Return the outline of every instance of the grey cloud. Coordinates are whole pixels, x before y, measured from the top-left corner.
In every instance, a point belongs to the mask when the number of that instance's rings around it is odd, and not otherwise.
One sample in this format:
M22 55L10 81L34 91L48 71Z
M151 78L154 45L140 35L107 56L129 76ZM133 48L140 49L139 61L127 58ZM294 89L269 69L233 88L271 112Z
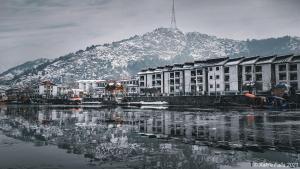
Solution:
M142 34L158 27L168 27L170 23L171 0L0 0L0 72L8 68L29 60L41 57L53 58L82 49L93 44L100 44L120 40L138 34ZM227 38L239 39L277 37L279 36L290 35L300 36L299 28L300 4L300 0L185 0L176 0L177 25L183 32L196 31Z

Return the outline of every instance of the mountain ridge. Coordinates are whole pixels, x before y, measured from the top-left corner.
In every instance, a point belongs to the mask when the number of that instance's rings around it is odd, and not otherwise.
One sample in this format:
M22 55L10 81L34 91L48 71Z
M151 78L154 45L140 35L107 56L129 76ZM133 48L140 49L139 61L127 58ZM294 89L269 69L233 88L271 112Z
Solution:
M140 70L144 68L162 66L167 64L182 63L182 62L227 56L232 57L242 56L265 55L298 53L300 50L300 38L296 37L286 36L278 38L273 38L257 40L256 39L243 41L217 37L197 32L190 32L184 33L178 29L162 28L158 28L151 32L148 32L142 35L136 35L129 38L114 42L100 45L93 45L88 47L84 50L80 50L52 60L46 60L33 66L27 68L8 78L7 74L11 73L10 69L0 74L0 78L1 84L11 85L18 84L22 85L43 80L51 80L58 83L71 83L80 79L113 79L126 78L137 73Z

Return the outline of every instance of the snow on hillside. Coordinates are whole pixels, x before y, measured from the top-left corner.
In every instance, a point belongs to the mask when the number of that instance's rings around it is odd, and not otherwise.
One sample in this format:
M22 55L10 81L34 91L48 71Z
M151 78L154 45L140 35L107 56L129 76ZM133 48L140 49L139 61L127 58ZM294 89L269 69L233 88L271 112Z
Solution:
M144 68L155 67L167 64L181 63L187 61L227 56L245 56L261 54L266 55L276 53L288 53L300 51L300 40L296 37L284 37L275 39L273 38L261 40L241 41L229 39L224 39L196 32L184 33L177 29L159 28L139 36L137 35L130 38L109 44L100 45L88 47L85 51L81 50L50 61L44 60L39 62L35 61L30 62L31 64L20 66L23 68L16 67L9 70L0 75L1 83L12 84L18 84L31 83L32 81L51 80L60 83L71 83L79 79L113 79L126 78L137 73L140 70Z

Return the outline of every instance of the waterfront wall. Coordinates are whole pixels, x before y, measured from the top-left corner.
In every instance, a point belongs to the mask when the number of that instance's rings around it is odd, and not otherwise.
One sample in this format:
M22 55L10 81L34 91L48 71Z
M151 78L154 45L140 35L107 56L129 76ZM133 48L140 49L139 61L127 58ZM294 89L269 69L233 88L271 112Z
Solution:
M234 105L247 105L252 102L244 96L242 95L232 95L230 96L202 96L164 96L154 97L156 96L148 97L143 96L137 97L126 97L124 100L127 102L138 102L143 101L147 102L164 101L168 102L171 105L183 105L204 106L212 106L218 104L225 105L223 106L229 105L227 106Z

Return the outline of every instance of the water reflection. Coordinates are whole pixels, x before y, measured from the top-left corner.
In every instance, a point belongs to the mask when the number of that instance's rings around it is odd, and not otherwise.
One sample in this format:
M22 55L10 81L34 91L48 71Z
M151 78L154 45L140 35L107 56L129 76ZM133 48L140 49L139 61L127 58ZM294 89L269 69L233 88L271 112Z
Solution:
M300 161L300 116L299 112L228 111L206 110L193 111L159 110L147 110L124 108L57 108L42 106L9 106L0 108L0 130L7 136L28 142L32 142L37 146L55 145L61 149L65 149L66 153L79 154L91 160L91 164L100 166L104 168L209 168L236 167L249 167L251 161L296 162Z

